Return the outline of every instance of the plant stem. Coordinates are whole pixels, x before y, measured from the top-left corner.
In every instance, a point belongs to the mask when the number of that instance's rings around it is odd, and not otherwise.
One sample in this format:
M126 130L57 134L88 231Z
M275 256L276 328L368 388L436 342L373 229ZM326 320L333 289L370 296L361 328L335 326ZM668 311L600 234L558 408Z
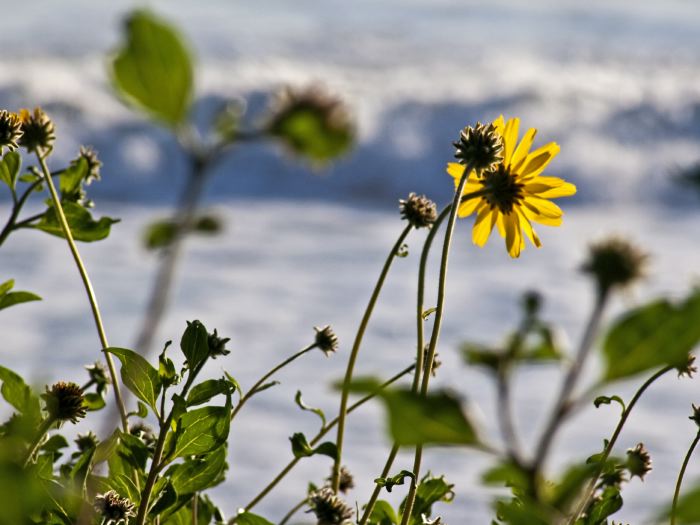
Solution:
M462 194L468 178L473 166L467 164L455 192L451 206L443 244L440 268L435 316L427 354L425 361L420 392L421 396L426 396L428 391L432 367L439 338L444 309L449 254L459 206L462 201ZM411 482L402 518L401 525L406 525L410 518L415 498L422 460L423 445L417 445L415 450L413 470L414 477ZM481 196L484 192L480 191L469 194L470 198Z
M379 495L382 487L379 483L375 483L375 487L367 504L358 525L364 525L370 517ZM387 459L384 467L380 476L381 478L385 478L389 476L390 470L397 455L400 447L395 443L394 443Z
M28 220L24 220L19 223L15 222L22 208L31 194L41 183L41 178L31 184L25 191L19 199L16 199L16 196L13 192L13 208L11 214L2 231L0 231L0 246L4 243L10 233L19 227L18 225L23 224L28 222ZM29 218L32 219L36 219L36 216Z
M168 416L161 425L157 442L155 447L147 480L141 495L136 521L136 525L144 525L147 516L151 493L157 479L157 475L165 465L162 459L163 450L168 433L173 419L174 412L172 409ZM190 370L187 380L180 395L185 398L196 377L208 359L204 359L194 370Z
M105 356L113 386L115 398L124 431L128 433L128 424L126 411L112 356L107 350L109 346L96 296L86 269L74 240L51 175L46 163L45 157L37 152L37 157L53 202L54 209L82 280L91 308L99 339L102 346L102 351Z
M583 335L574 361L571 365L565 378L559 393L556 404L538 444L533 462L530 470L533 482L537 479L550 448L557 430L561 427L561 423L568 414L571 407L571 396L589 353L598 330L609 294L606 290L598 290L595 303ZM536 483L533 483L533 490L536 490Z
M604 450L599 463L599 467L593 478L589 482L584 493L585 494L576 511L571 517L568 523L572 525L575 523L579 516L585 509L594 493L596 484L598 480L603 467L609 456L620 434L634 407L643 394L651 384L668 372L675 368L672 366L668 366L659 370L643 383L640 388L636 391L633 397L627 405L613 433Z
M432 225L424 243L420 259L417 290L416 329L417 340L416 347L416 367L412 387L412 392L417 393L419 386L423 368L424 354L424 325L425 321L423 317L424 311L425 280L428 256L432 243L441 224L448 215L451 208L451 204L443 209ZM359 524L365 525L375 505L382 487L376 483ZM380 477L387 477L396 457L399 447L394 443Z
M403 243L412 228L410 224L405 227L392 248L385 262L357 331L349 358L343 383L338 420L338 428L336 441L337 455L333 466L332 479L332 487L335 493L338 493L340 481L340 470L342 458L345 423L349 394L349 386L352 379L355 364L365 331L391 265Z
M36 439L32 443L23 462L23 468L26 468L31 461L32 457L37 451L44 437L50 428L55 422L55 418L49 416L42 422L38 430Z
M312 344L304 348L286 359L273 368L263 376L251 387L232 411L230 416L232 420L247 401L257 392L258 388L264 384L267 379L268 379L277 372L295 360L317 347L317 343L312 343Z
M304 498L291 509L281 520L278 525L284 525L290 520L293 515L297 512L307 503L308 499Z
M696 446L700 440L700 431L698 431L686 454L680 471L678 477L675 488L671 512L671 516L670 525L675 525L676 521L676 513L678 501L680 495L680 491L684 475L691 456Z
M301 458L294 458L288 465L284 467L280 473L257 495L246 505L243 508L248 512L263 499L295 466L299 462ZM364 404L378 395L383 390L407 374L414 370L416 365L412 364L385 382L374 392L367 395L348 407L347 414L351 413ZM326 424L310 442L310 446L314 446L334 427L338 424L339 417L337 417ZM235 523L236 519L235 517L229 521L229 525Z

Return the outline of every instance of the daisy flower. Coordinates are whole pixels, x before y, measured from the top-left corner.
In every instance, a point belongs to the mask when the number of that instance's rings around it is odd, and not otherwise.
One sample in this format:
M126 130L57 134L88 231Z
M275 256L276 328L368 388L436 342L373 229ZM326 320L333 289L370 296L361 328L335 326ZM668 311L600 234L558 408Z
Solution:
M529 128L518 144L519 118L513 118L505 122L502 115L491 124L501 136L503 143L503 159L492 168L480 172L472 171L463 190L462 196L481 191L481 196L462 201L458 209L458 216L462 218L475 213L476 217L472 232L473 243L481 247L485 245L494 226L505 240L508 254L517 259L525 245L525 236L539 249L541 242L530 222L535 222L549 226L560 226L563 213L550 199L574 195L577 189L574 185L556 177L542 176L543 171L560 150L556 143L551 142L531 152L530 151L537 129ZM448 163L447 171L453 178L457 187L466 167L458 163Z

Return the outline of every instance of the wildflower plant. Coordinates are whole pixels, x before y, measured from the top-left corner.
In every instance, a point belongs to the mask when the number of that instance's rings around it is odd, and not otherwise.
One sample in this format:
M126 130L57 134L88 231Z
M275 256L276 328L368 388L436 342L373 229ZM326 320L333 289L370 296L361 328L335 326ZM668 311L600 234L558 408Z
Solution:
M426 469L424 448L439 445L466 447L489 457L482 483L502 489L493 499L493 525L607 525L623 504L623 489L652 475L654 447L628 442L623 430L633 410L658 379L673 371L685 380L695 372L693 351L700 340L700 291L694 289L682 300L657 299L630 309L608 323L605 308L616 293L635 284L645 275L647 256L629 241L609 237L592 245L581 270L592 281L593 301L579 344L572 352L563 346L556 327L542 316L545 293L527 292L520 317L499 346L470 340L460 348L466 365L483 369L495 383L497 437L481 429L454 390L433 388L430 381L441 372L437 358L442 324L447 314L448 262L460 218L476 214L471 240L483 247L495 227L505 240L507 254L517 259L527 238L537 247L542 246L531 222L559 227L564 212L550 200L575 195L575 185L544 173L560 149L553 141L532 151L536 130L532 127L518 140L519 118L464 126L454 143L457 162L447 164L456 191L441 211L427 196L411 193L399 202L397 238L389 250L351 343L345 347L329 324L309 330L307 344L274 365L258 379L236 378L225 369L244 343L196 320L186 321L175 345L169 340L156 357L146 353L162 315L183 238L194 231L214 233L219 227L217 221L198 210L210 166L235 143L271 138L317 166L348 150L356 133L349 113L340 100L318 88L288 89L274 103L259 128L246 129L243 104L227 104L204 139L194 132L189 120L194 98L194 69L186 43L177 30L148 11L137 11L127 19L124 42L111 59L112 81L122 100L172 132L190 159L192 170L182 207L171 218L149 226L146 244L163 251L155 288L137 350L110 346L100 308L77 243L106 239L118 219L94 216L87 186L100 179L101 160L93 149L83 146L65 168L51 170L51 152L61 133L44 110L0 110L0 175L12 202L0 235L0 247L22 229L35 229L63 239L81 277L103 358L85 367L84 384L58 380L40 393L16 373L0 365L0 393L12 413L0 426L0 525L21 523L126 525L165 524L269 525L273 522L255 513L258 503L269 497L301 460L318 455L332 471L299 491L300 501L278 522L283 525L302 515L319 525L422 525L443 523L439 507L452 501L461 488ZM313 436L289 429L289 462L228 518L207 491L225 481L230 467L228 444L242 408L277 384L279 371L304 359L319 359L347 357L344 379L337 383L339 412L332 417L303 399L300 389L294 397L295 407L317 419L318 429ZM405 243L414 230L424 230L417 271L415 315L407 324L416 328L416 342L392 376L357 379L353 373L392 264L409 254ZM377 458L373 492L366 498L355 491L356 481L344 451L346 430L352 425L351 415L373 399L383 404L392 445L386 456ZM529 447L522 441L514 412L513 374L521 367L554 362L563 367L563 378L535 442ZM599 410L621 409L615 429L601 429L602 444L556 474L547 468L558 433L587 404ZM682 489L684 474L700 438L700 409L692 403L693 439L683 459L670 506L658 518L673 523L698 523L700 488ZM109 433L83 432L70 444L61 432L78 422L96 425L95 414L110 405L117 408L118 422L102 416L111 427ZM41 299L32 292L14 290L14 279L0 283L0 310ZM599 376L582 389L584 367L597 351L601 364ZM431 249L442 233L437 283L428 281ZM644 378L629 400L614 393L616 383ZM25 216L25 204L43 190L42 212ZM205 369L216 359L223 369L217 377L207 376ZM400 494L398 506L381 496L384 492ZM426 305L426 292L435 289L435 306Z

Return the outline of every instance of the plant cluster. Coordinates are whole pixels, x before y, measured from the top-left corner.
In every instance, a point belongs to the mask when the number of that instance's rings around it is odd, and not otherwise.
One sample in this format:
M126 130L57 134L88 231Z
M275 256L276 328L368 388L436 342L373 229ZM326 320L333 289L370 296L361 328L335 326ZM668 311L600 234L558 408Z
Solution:
M559 227L563 213L551 200L575 194L575 185L543 173L560 148L553 142L532 150L536 130L530 127L518 141L520 119L500 117L490 123L464 127L455 143L457 161L446 166L455 186L454 198L440 210L429 198L411 193L399 203L400 219L406 221L387 255L352 343L343 380L337 384L340 408L333 419L295 395L296 406L319 417L320 430L310 439L300 432L290 435L291 459L235 516L226 517L206 492L226 479L231 423L251 398L276 385L275 373L313 351L336 355L340 344L331 326L316 327L309 344L276 365L246 389L228 372L217 378L203 378L202 370L210 360L227 358L230 340L196 320L187 322L175 350L169 340L158 356L149 360L147 351L167 303L177 258L187 233L217 231L218 221L199 212L199 201L212 164L231 148L245 141L272 138L315 164L327 162L349 149L355 132L345 104L317 88L284 91L259 127L245 129L241 103L224 106L204 137L189 124L194 74L187 47L177 31L151 13L138 11L126 23L126 39L111 61L112 82L125 101L173 131L193 166L180 208L172 218L149 226L145 244L162 251L158 275L136 350L111 346L77 241L92 242L106 238L117 219L93 217L86 187L100 178L100 162L93 150L84 146L66 168L50 171L48 163L57 133L44 110L0 111L0 180L8 187L13 205L0 236L0 246L18 230L33 228L65 239L87 293L104 361L87 366L84 385L58 381L40 394L14 372L0 365L0 393L13 413L0 427L0 524L202 525L211 524L268 525L272 522L252 511L301 460L318 454L332 460L331 476L300 491L300 501L279 521L286 524L303 508L318 525L445 525L434 506L451 501L458 489L443 477L423 472L424 447L442 445L468 447L491 458L482 482L502 489L493 501L493 524L528 525L606 525L623 504L622 490L636 478L645 479L652 467L651 453L643 443L630 443L624 455L615 450L631 412L654 381L671 372L690 377L695 371L692 352L700 339L700 292L694 290L677 303L663 298L633 308L605 328L604 311L612 296L644 276L645 255L624 239L607 239L592 246L582 268L593 282L594 300L580 343L568 360L552 325L541 317L542 296L533 292L523 298L522 317L500 347L466 342L461 350L466 364L483 368L495 382L500 439L486 435L469 416L461 399L450 390L431 389L444 316L448 263L457 219L473 215L472 242L483 247L495 228L505 241L507 254L517 259L528 240L538 248L542 245L531 223ZM407 255L405 240L417 229L427 230L419 259L415 317L416 345L392 377L354 377L364 337L394 260ZM377 475L373 494L352 504L347 497L356 482L343 461L348 416L373 398L384 404L393 445ZM546 362L563 363L564 374L551 411L534 446L524 447L512 415L512 378L516 369ZM555 436L575 413L588 404L621 406L621 418L601 447L555 476L546 470ZM681 494L683 476L700 436L699 428L683 460L670 509L659 512L657 522L700 523L700 486ZM79 434L72 446L59 430L107 407L110 388L120 417L108 435ZM35 293L13 290L14 280L0 284L0 309L39 299ZM432 287L426 277L430 251L441 228L443 232L438 280ZM580 393L584 366L599 347L603 364L600 376ZM605 394L615 382L645 377L631 400ZM43 212L22 218L25 203L45 189L48 193ZM395 474L399 448L413 450L413 462ZM399 507L382 498L382 493L407 488ZM426 290L437 290L436 306L425 305ZM700 427L700 410L693 404L690 419ZM413 374L410 385L396 385Z

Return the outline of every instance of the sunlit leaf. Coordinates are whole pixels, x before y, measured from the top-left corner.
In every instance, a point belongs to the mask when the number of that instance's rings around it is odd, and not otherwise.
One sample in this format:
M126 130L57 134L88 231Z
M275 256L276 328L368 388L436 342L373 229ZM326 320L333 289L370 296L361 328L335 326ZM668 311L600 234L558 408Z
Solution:
M4 182L12 191L14 191L21 166L21 157L17 151L9 151L0 160L0 181Z
M191 103L193 91L193 69L189 52L181 36L174 27L148 11L140 10L131 14L126 22L126 40L118 51L111 64L111 73L114 84L121 95L128 101L162 123L174 127L183 122L187 116Z
M209 355L208 333L202 322L195 320L187 323L187 327L181 339L180 347L187 361L188 367L190 371L195 370L199 364L203 362Z
M122 364L121 371L121 377L124 384L131 392L155 410L157 399L161 388L158 371L152 366L140 355L128 349L111 347L106 350L119 358Z
M169 434L166 440L165 450L172 450L171 457L181 457L208 453L221 446L228 438L230 418L230 405L225 406L208 406L193 410L182 415L179 420L177 432Z
M302 394L300 390L295 394L295 402L301 409L305 411L309 411L317 415L321 419L322 427L325 427L326 423L326 418L324 412L319 408L314 408L307 405L303 402L302 398Z
M101 240L109 236L111 230L111 226L120 221L109 217L105 217L95 220L87 209L75 202L66 201L62 205L65 215L73 237L77 241L92 242ZM32 227L53 235L64 238L64 234L58 219L53 204L46 211L39 221Z

